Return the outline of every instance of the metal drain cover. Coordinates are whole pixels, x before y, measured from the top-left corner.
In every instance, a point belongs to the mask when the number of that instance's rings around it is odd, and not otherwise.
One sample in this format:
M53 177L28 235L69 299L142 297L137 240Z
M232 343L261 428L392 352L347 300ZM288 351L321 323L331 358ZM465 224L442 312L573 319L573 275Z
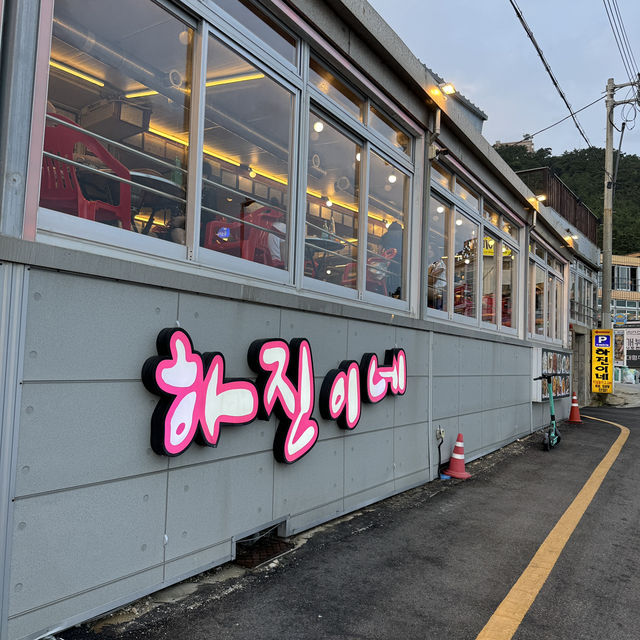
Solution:
M284 540L275 536L265 536L256 541L238 541L236 545L236 554L235 563L246 568L254 568L281 555L294 548L294 544Z

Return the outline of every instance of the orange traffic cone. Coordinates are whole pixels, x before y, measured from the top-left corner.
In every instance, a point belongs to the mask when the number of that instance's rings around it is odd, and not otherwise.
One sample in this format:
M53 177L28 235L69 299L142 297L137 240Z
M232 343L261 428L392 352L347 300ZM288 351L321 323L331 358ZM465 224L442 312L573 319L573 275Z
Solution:
M465 471L463 435L459 432L454 449L449 462L449 467L444 473L449 476L460 479L467 479L471 477L469 473Z
M580 415L578 403L577 396L573 391L571 408L569 417L567 422L577 424L581 424L582 422Z

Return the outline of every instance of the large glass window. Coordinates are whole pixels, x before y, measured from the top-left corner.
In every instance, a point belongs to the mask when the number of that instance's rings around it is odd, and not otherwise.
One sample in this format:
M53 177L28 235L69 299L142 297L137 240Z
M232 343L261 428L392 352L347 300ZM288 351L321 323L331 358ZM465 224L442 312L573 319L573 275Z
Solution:
M277 23L255 7L251 2L243 0L215 0L215 3L227 12L241 24L243 28L250 31L292 64L296 62L296 40Z
M483 267L482 274L482 321L487 323L496 324L497 320L497 306L498 297L497 293L498 277L498 258L497 254L500 249L501 245L497 239L486 234L483 239L482 263Z
M290 148L294 98L293 94L253 66L214 37L210 37L208 46L203 156L202 203L200 245L205 248L283 269L288 266L289 194Z
M185 243L186 172L191 92L191 69L193 30L153 1L142 0L132 3L126 0L57 0L55 4L51 49L47 111L40 198L41 207L177 243Z
M358 120L362 120L363 101L361 97L344 83L332 72L314 58L311 58L309 65L309 80L322 93L330 98Z
M306 276L352 288L357 288L358 243L361 146L316 113L312 111L309 122L309 149L308 156L304 271Z
M391 143L394 148L410 157L412 156L411 138L403 131L388 117L379 109L372 105L369 111L369 119L368 123L370 127L379 133Z
M534 266L535 279L534 305L535 317L535 333L538 335L543 336L547 334L547 329L545 321L545 287L546 273L544 269L537 265Z
M405 257L406 233L408 214L410 180L407 175L375 153L370 153L368 216L366 290L397 298L406 298L406 292L403 286Z
M448 310L447 298L448 286L449 260L448 253L451 213L450 208L440 201L432 197L430 202L427 256L428 269L427 274L428 286L427 303L430 308L444 311Z
M516 303L518 264L518 254L513 249L503 246L502 253L502 272L501 276L502 288L501 317L501 323L503 327L516 328L516 311L517 307Z
M202 22L165 0L56 0L52 34L46 131L43 156L39 227L120 245L124 249L204 264L249 276L258 275L282 284L303 285L351 298L382 302L381 296L406 301L406 285L413 140L395 120L390 102L380 110L363 90L350 86L344 68L331 69L311 53L305 87L298 41L276 18L251 0L218 0ZM300 113L300 104L311 104L309 113ZM135 234L106 229L106 224ZM394 309L408 305L392 302Z
M465 217L457 213L454 228L454 313L472 318L476 316L476 276L478 268L478 225L472 222Z
M468 206L475 210L478 210L479 204L479 198L475 192L474 192L461 181L458 179L456 179L455 192L459 197L463 199Z

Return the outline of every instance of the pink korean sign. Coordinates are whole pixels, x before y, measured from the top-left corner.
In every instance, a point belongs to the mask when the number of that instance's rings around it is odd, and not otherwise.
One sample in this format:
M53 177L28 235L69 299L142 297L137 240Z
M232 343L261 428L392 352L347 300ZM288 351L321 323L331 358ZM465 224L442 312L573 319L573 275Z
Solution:
M160 397L151 419L151 446L158 455L176 456L184 452L194 440L200 445L217 447L223 427L248 424L256 419L267 420L274 414L278 420L273 449L275 458L281 463L293 463L309 452L318 439L319 427L313 416L315 399L313 358L309 342L301 337L288 342L281 339L256 340L249 346L247 358L250 367L258 376L254 379L226 378L224 356L218 352L198 353L187 331L170 327L161 331L156 340L158 355L147 359L142 370L142 379L146 389ZM404 395L407 384L406 354L402 348L386 349L383 365L379 362L376 353L365 353L359 362L346 360L325 375L319 393L319 413L326 420L334 420L340 428L354 430L360 419L363 403L378 403L389 395Z

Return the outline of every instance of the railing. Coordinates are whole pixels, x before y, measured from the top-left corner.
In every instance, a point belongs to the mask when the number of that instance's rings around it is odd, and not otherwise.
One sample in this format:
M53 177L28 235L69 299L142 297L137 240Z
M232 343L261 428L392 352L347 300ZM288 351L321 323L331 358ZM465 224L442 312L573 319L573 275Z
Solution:
M597 244L597 232L598 218L564 182L554 174L550 168L546 167L524 170L516 172L523 182L536 194L542 194L546 195L545 205L549 206L587 237L592 243Z

